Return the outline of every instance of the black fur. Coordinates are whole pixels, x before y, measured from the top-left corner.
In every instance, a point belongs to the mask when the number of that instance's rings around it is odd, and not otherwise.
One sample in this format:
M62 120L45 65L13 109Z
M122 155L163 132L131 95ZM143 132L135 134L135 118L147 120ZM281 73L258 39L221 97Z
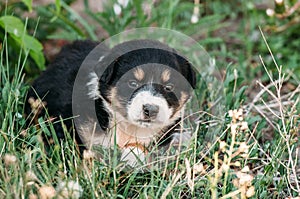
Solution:
M39 78L36 79L32 85L32 88L28 92L25 105L25 114L29 116L32 115L30 105L27 100L31 97L35 99L41 98L41 100L47 102L46 106L49 116L57 118L53 121L58 121L60 117L65 118L72 118L72 93L74 81L76 77L78 70L86 56L90 53L90 51L96 47L98 43L90 41L77 41L72 44L64 46L53 62L48 66L47 70L42 73ZM54 127L58 138L64 138L63 130L61 124L58 122L54 124ZM69 129L72 125L72 119L66 119L64 122ZM79 144L82 144L77 134L76 139ZM40 115L45 115L45 110L41 111ZM32 120L28 120L29 123Z
M25 113L30 116L31 110L28 100L31 96L36 99L40 98L47 103L46 107L49 115L56 118L55 121L59 120L59 117L66 118L72 118L72 94L74 82L80 66L86 57L99 43L89 41L78 41L64 47L53 62L49 66L33 84L27 95L25 106ZM102 54L106 56L100 65L110 64L101 76L99 82L100 87L99 90L102 96L108 101L107 92L114 86L121 76L131 69L142 64L157 63L169 66L183 75L189 83L192 88L195 88L196 82L195 72L192 66L186 59L175 53L175 51L169 48L163 49L156 49L157 42L153 42L153 48L134 50L124 54L122 53L125 48L130 48L131 43L124 45L120 45L110 50L104 49L98 57ZM94 103L95 105L97 118L101 128L104 130L108 127L110 118L109 113L107 112L101 99L96 99ZM65 138L60 123L54 125L58 138ZM170 107L178 100L174 94L165 94L173 104L169 104ZM92 60L91 65L91 71L95 70L96 74L100 66L93 67L97 60ZM65 123L69 129L72 125L72 120L68 119ZM88 114L93 107L86 107L84 114ZM112 63L105 62L112 57L116 57ZM83 84L82 92L87 92L87 88ZM79 144L82 143L76 133L76 139ZM75 106L84 105L84 102L81 103ZM88 77L89 70L85 73ZM87 97L86 100L94 100ZM39 115L45 115L44 111ZM158 86L157 89L163 89Z

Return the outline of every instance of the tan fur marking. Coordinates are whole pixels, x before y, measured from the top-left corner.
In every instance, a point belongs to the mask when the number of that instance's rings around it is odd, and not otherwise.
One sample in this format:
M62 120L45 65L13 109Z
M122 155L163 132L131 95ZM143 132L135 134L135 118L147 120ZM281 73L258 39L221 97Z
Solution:
M113 87L110 91L108 95L108 97L110 100L111 102L114 98L115 100L116 95L116 91L117 92L115 87Z
M142 81L140 80L144 79L145 75L144 71L140 68L136 68L135 72L134 70L134 75L137 80Z
M187 93L182 91L181 93L181 97L179 101L179 107L176 109L171 117L172 118L176 118L180 116L180 111L184 108L185 104L186 103L188 99L188 95Z
M165 69L167 70L164 70L161 76L161 78L163 82L167 82L170 78L170 74L171 76L170 71L171 70Z
M111 102L112 105L116 107L120 107L121 105L117 97L117 91L115 87L114 88L113 87L109 93L109 98Z
M188 97L187 93L182 91L181 93L181 97L179 102L180 106L179 105L180 108L184 106L184 105L188 99Z
M114 87L113 87L108 94L108 97L110 101L110 105L113 111L119 110L118 111L118 112L124 115L126 115L126 108L121 104L120 100L121 100L117 93L117 89Z

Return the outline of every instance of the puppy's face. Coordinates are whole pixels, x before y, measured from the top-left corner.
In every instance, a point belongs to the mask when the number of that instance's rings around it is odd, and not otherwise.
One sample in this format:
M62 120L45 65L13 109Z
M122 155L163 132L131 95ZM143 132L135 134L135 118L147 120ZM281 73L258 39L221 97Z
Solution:
M100 94L108 104L109 108L123 117L123 119L140 127L144 127L156 129L165 127L173 123L180 116L180 112L189 98L193 87L195 86L195 73L188 61L181 57L167 51L154 49L142 49L121 56L106 69L99 82L99 90Z
M154 64L153 63L139 66L132 69L125 73L112 88L110 93L112 106L114 107L114 110L119 112L125 118L132 123L142 127L159 128L169 125L179 116L179 112L189 98L190 94L190 86L186 79L182 75L172 68L159 64Z

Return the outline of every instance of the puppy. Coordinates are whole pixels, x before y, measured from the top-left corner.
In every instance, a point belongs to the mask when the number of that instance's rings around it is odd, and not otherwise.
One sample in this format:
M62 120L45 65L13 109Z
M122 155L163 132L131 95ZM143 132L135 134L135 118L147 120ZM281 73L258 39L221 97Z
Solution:
M171 48L160 42L152 40L133 40L116 45L111 49L103 45L97 46L97 43L89 41L78 41L63 48L55 60L47 69L33 84L27 95L27 102L25 108L27 115L32 114L32 105L28 102L39 98L43 101L50 116L57 120L61 117L65 119L74 117L76 129L76 139L78 144L90 149L95 146L111 147L116 144L123 151L121 159L125 160L132 164L137 160L132 160L134 156L140 156L144 162L147 154L147 148L152 144L167 144L176 138L179 122L186 103L190 99L192 90L196 85L196 74L190 62ZM57 122L55 129L59 138L64 138L61 125ZM72 128L72 119L64 121L68 128ZM36 112L36 118L44 114L44 110ZM134 151L134 155L127 154Z

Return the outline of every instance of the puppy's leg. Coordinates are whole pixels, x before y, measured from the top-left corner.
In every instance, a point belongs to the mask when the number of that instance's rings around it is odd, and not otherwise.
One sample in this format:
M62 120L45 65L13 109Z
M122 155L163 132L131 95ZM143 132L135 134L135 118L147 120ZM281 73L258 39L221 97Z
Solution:
M127 165L133 168L134 167L145 164L147 161L146 157L146 153L141 149L139 147L129 146L130 147L125 147L122 149L121 160L122 161L126 162L126 166Z
M192 139L192 135L191 131L184 130L181 132L175 132L173 133L171 139L171 143L169 144L173 145L177 145L176 146L188 144L191 140Z

